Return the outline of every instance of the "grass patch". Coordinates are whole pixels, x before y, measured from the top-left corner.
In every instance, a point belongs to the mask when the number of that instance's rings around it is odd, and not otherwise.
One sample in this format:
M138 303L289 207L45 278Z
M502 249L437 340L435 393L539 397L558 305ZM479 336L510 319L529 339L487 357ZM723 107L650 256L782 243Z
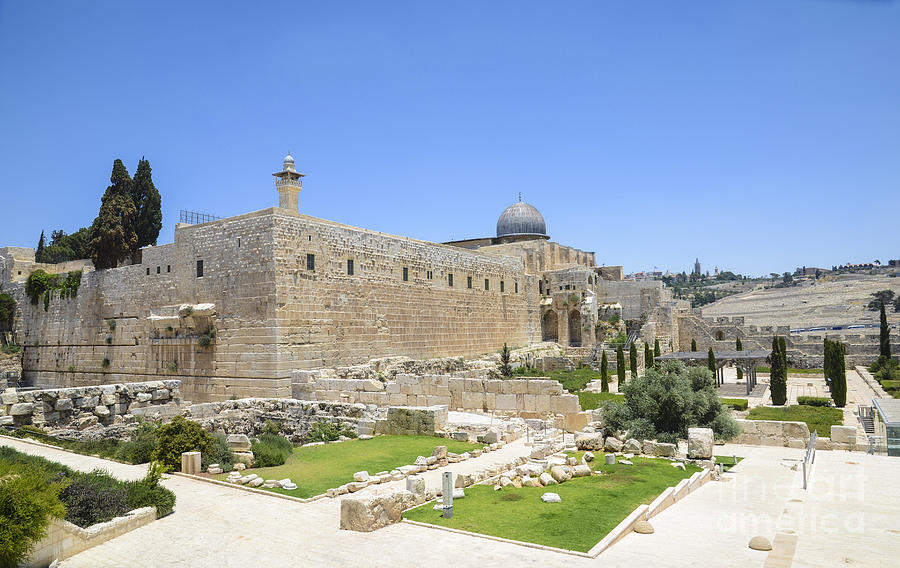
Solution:
M580 391L574 392L578 396L580 404L582 410L591 410L599 408L600 403L606 401L616 401L620 402L624 401L624 395L619 393L599 393Z
M449 452L463 453L473 449L483 447L483 444L475 444L428 436L377 436L370 440L351 440L338 443L295 448L282 466L248 469L245 473L255 473L264 479L280 479L289 478L298 485L298 489L291 491L275 488L265 490L302 498L306 498L321 494L327 490L353 481L353 473L366 469L371 475L381 471L389 471L403 465L412 464L418 456L430 456L435 446L446 445ZM223 481L227 476L227 472L214 477Z
M748 400L740 398L720 398L721 403L725 405L730 407L735 410L742 411L747 410L748 406Z
M723 472L726 472L739 463L744 459L744 457L738 456L714 456L715 460L715 463L721 465Z
M814 369L788 368L788 375L809 375L813 374L824 375L823 369ZM770 367L764 366L757 366L756 369L757 373L764 373L769 374L771 370Z
M785 407L757 407L750 410L748 419L757 420L788 421L799 421L807 424L811 433L817 430L820 436L830 436L830 426L843 424L843 411L838 408L807 406L803 405L793 405Z
M452 519L443 519L438 511L433 511L431 502L408 512L403 516L412 520L505 538L583 552L587 552L636 508L639 504L648 504L669 486L673 486L701 469L688 465L685 471L671 467L669 460L634 457L632 466L617 464L609 466L601 464L594 467L604 475L579 478L547 488L524 487L519 489L507 488L501 491L494 491L491 485L477 485L466 489L466 498L454 501L454 515ZM539 496L548 491L558 493L563 501L556 504L542 503Z
M532 368L526 369L517 369L514 378L542 377L548 377L561 383L563 387L570 392L580 391L590 382L601 378L600 373L589 367L584 367L571 371L566 370L540 371ZM616 376L613 371L610 375L611 380Z

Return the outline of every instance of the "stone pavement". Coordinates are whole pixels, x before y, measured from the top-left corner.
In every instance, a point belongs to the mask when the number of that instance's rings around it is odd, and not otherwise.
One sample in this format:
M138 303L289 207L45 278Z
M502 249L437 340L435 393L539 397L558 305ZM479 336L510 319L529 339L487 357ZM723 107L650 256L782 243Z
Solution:
M651 535L630 534L594 560L402 523L369 534L338 530L340 499L328 499L302 504L176 476L163 481L179 497L175 513L60 563L63 567L174 566L368 566L507 566L695 566L706 565L753 566L879 566L900 555L900 492L895 491L896 458L845 452L818 452L808 491L801 490L801 472L793 469L803 457L803 449L727 445L716 447L716 454L746 457L724 481L706 484L651 520L656 532ZM4 439L0 443L83 469L103 467L122 477L142 476L145 466L129 466ZM757 533L777 543L774 553L751 551L746 545ZM506 447L492 457L506 459L525 448L521 441ZM486 467L480 458L454 465L456 471ZM431 471L425 477L439 476L440 471Z

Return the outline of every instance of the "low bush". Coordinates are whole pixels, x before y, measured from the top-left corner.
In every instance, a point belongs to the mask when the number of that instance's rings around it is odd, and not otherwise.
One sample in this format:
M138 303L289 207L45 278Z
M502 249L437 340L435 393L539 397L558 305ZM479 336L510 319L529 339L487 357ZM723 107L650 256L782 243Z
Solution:
M797 400L799 405L813 406L820 407L829 407L833 404L830 398L822 397L802 396L799 396Z
M738 411L742 411L747 410L748 406L748 400L739 398L720 398L722 404L727 406L733 409Z
M315 442L326 442L338 440L342 436L356 439L357 435L346 423L340 423L336 424L326 420L319 420L309 428L306 438L306 443Z
M132 432L128 441L121 442L116 451L115 456L118 460L134 464L140 464L150 462L152 458L153 452L157 444L157 433L158 427L155 423L149 422L142 422L135 431Z
M59 494L64 485L60 483L52 483L47 473L31 465L19 463L0 457L0 566L7 567L19 566L26 560L35 543L45 536L52 519L65 516L65 508L59 499Z
M192 451L208 452L214 443L214 437L198 424L177 415L170 422L159 427L157 431L157 445L152 454L153 459L160 462L167 470L179 471L181 464L181 453Z
M224 434L216 433L212 435L212 441L205 452L201 454L201 466L204 471L212 464L218 463L223 470L231 470L235 460L234 453L229 447L227 443L227 439Z
M293 444L285 437L275 434L262 434L259 438L253 441L251 445L251 450L254 455L254 467L270 467L282 465L291 454L293 450Z
M91 473L78 475L60 494L60 499L66 504L66 512L65 519L83 528L89 527L94 524L108 521L129 511L128 492L119 482L100 471L95 471Z

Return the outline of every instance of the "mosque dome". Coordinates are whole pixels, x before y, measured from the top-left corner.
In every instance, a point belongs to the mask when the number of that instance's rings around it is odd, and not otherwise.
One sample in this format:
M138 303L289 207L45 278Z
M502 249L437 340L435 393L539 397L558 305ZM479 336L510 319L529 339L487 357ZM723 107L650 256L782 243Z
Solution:
M498 220L496 230L497 237L501 237L521 235L530 235L546 237L546 226L544 218L538 210L530 204L519 201L508 207L501 215Z

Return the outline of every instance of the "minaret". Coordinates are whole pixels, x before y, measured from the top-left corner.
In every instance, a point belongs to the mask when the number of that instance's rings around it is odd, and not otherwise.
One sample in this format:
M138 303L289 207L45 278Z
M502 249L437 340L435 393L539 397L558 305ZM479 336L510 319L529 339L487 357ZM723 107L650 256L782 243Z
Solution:
M276 178L276 188L279 193L279 207L299 212L299 193L302 188L302 178L306 175L295 171L294 160L289 153L284 159L282 171L273 174Z

